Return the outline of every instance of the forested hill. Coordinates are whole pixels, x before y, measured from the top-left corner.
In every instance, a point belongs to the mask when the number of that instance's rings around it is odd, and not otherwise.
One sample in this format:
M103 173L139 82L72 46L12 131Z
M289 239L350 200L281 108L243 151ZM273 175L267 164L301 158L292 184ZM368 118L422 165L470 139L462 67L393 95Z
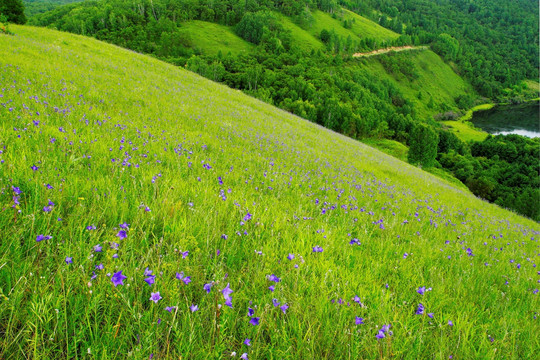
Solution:
M382 25L413 37L417 36L425 41L436 40L439 44L433 48L447 60L456 62L460 73L470 81L480 93L486 96L500 96L508 93L507 88L514 86L524 79L538 79L539 57L539 2L535 0L437 0L341 0L346 6L377 21Z
M514 209L534 219L540 219L538 164L534 160L540 145L536 140L499 139L474 147L462 133L448 131L440 120L452 120L471 107L482 102L521 102L528 98L538 97L538 90L530 91L523 80L538 77L538 11L532 11L530 0L507 3L501 1L466 3L447 1L402 0L394 2L307 1L159 0L100 0L68 4L31 18L30 23L94 37L140 52L149 54L224 84L355 139L370 140L395 155L468 187L475 195ZM419 50L384 54L368 58L353 58L354 53L371 51L393 46L410 46ZM511 159L504 157L487 158L480 152L470 150L492 146L518 153Z
M85 0L25 0L23 1L25 8L25 13L28 18L54 9L61 5L84 1Z
M174 57L189 55L185 48L196 47L188 31L175 31L185 22L200 20L236 28L236 32L247 41L257 44L268 43L273 50L318 49L322 45L320 41L307 40L300 46L291 47L291 37L302 42L302 29L315 34L333 51L373 50L393 41L402 44L431 44L433 49L447 61L455 63L457 72L468 79L480 94L490 97L519 96L521 80L538 78L538 1L524 0L513 1L499 0L443 0L434 2L427 0L343 0L339 2L331 0L306 1L199 0L102 0L85 2L59 8L50 13L36 17L31 23L52 26L72 32L89 35L144 52ZM342 24L349 32L326 21L321 22L315 14L317 10L330 14ZM379 23L383 27L374 30L371 24L365 25L367 20L349 12L344 14L340 5ZM286 20L276 18L276 12L286 16ZM35 5L43 0L26 0ZM384 28L393 29L394 36ZM67 2L72 0L48 0ZM215 27L215 31L227 31ZM321 31L328 30L328 35Z

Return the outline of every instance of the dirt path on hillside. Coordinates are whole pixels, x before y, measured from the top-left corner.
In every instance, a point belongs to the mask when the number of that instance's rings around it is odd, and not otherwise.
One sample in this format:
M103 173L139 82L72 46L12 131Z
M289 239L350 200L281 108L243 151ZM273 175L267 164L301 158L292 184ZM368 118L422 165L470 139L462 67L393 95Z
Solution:
M371 56L378 55L390 52L410 51L411 50L424 50L428 48L427 46L403 46L399 47L392 47L381 49L375 50L370 52L360 53L356 53L351 56L355 57L367 57Z

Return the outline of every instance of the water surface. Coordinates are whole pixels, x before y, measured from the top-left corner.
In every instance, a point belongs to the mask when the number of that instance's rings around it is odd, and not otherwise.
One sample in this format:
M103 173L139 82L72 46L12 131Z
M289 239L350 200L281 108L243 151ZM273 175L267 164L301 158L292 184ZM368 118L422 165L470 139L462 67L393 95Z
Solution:
M505 106L497 106L489 110L474 112L472 120L474 126L478 127L487 132L494 135L501 134L505 135L510 134L516 134L528 137L540 137L540 124L539 103L528 104Z

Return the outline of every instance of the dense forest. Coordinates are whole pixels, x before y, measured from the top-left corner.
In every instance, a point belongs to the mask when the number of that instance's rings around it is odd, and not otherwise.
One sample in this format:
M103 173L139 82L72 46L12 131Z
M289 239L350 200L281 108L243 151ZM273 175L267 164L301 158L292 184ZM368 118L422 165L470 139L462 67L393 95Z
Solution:
M540 194L540 138L531 139L517 135L499 135L490 136L482 142L475 142L471 144L469 153L462 155L453 151L439 155L439 161L444 167L451 170L457 178L464 182L475 195L505 207L512 208L533 219L540 220L540 210L539 206Z
M481 0L477 1L465 0L341 0L343 5L377 21L382 25L392 28L396 32L431 40L433 49L445 59L456 63L461 74L470 81L481 94L488 97L509 95L510 89L524 79L537 79L539 64L539 26L538 1L530 0Z
M519 101L522 95L520 81L538 77L538 12L532 10L530 1L505 2L501 0L478 2L449 1L429 2L425 0L375 1L289 1L125 0L103 0L69 4L31 18L30 23L91 36L140 52L150 54L246 93L331 129L356 139L369 138L383 138L398 141L409 147L409 162L425 167L436 167L444 169L463 182L475 195L513 209L540 221L539 165L537 160L540 142L519 137L493 137L479 143L464 143L431 117L421 112L393 82L381 78L363 66L369 60L352 58L351 53L358 51L367 51L391 45L428 45L473 85L478 93L493 99ZM340 35L330 28L322 30L318 36L324 47L309 51L293 46L295 34L283 25L280 16L286 16L302 28L309 28L313 22L313 11L324 11L340 21L346 29L354 24L341 13L340 5L360 13L401 34L391 41L365 37L358 41ZM212 56L199 51L184 23L192 20L200 20L229 26L243 39L257 47L255 51L243 54L219 53ZM376 61L393 76L413 82L418 76L418 69L408 54L396 53L378 56ZM457 114L473 105L478 95L468 92L448 103L437 103L428 98L423 98L431 114L443 113ZM516 154L512 159L502 153Z
M70 4L68 3L80 2L84 0L25 0L23 1L25 8L25 12L26 16L30 18L36 15L52 10L61 5Z

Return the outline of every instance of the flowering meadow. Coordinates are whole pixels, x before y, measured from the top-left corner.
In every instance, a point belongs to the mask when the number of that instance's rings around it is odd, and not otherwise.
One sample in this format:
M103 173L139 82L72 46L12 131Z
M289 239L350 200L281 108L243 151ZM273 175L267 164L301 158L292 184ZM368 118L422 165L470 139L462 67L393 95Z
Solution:
M480 200L463 190L394 158L232 90L160 61L87 38L39 28L12 26L15 36L0 35L0 359L340 359L383 358L414 359L533 359L539 352L539 224Z

